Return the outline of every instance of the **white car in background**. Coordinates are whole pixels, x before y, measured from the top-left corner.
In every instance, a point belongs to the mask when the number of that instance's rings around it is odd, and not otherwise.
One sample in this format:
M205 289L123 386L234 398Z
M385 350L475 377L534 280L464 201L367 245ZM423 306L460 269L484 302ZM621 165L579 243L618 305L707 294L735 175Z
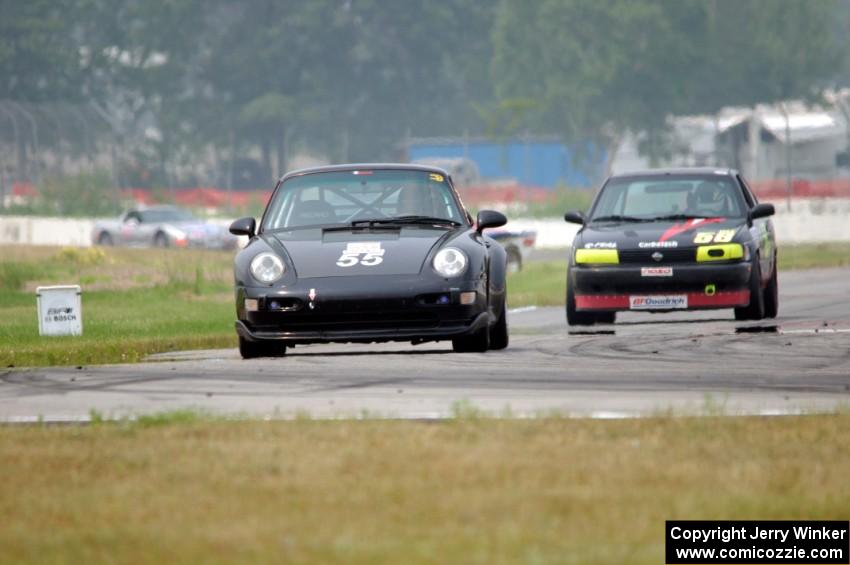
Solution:
M533 249L535 245L537 237L537 232L533 230L492 229L487 231L487 235L494 239L505 248L507 255L507 269L509 273L515 273L521 271L523 264Z
M163 205L131 209L116 219L99 221L95 224L92 235L92 241L95 245L108 246L161 247L223 249L236 249L238 239L229 233L225 227L196 218L189 212L181 208Z

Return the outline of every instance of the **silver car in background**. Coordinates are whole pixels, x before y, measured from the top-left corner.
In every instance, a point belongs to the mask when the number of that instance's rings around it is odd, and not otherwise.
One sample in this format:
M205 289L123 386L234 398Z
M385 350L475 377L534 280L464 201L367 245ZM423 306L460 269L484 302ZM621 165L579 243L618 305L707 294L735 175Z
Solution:
M494 229L492 230L487 230L487 235L494 239L505 248L507 255L507 271L510 273L520 272L524 263L534 248L538 233L534 230L524 230Z
M110 246L115 245L141 247L162 247L222 249L235 249L237 245L237 238L228 233L225 227L196 218L189 211L173 206L153 206L128 210L117 219L99 221L95 224L92 235L92 240L95 245Z

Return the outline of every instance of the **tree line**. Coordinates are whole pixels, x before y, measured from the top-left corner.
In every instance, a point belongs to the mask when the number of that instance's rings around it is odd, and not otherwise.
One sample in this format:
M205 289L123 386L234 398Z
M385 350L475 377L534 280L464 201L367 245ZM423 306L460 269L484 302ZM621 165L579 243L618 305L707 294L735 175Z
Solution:
M263 175L270 179L287 167L287 156L306 151L336 162L398 159L408 137L559 135L569 144L610 143L627 130L648 132L648 152L663 139L667 115L713 113L722 107L793 98L813 98L826 87L842 84L848 73L844 52L850 3L838 0L441 0L437 2L349 0L0 0L0 143L33 153L36 138L40 148L63 148L72 157L98 143L102 154L110 147L124 174L123 184L175 185L199 162L215 162L218 180L233 174L241 159L256 154Z

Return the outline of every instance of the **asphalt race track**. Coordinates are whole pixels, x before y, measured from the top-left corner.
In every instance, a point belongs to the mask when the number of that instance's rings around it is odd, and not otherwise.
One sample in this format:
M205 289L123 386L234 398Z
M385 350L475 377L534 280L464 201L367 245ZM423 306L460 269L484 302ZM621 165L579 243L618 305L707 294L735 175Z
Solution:
M530 415L551 413L611 417L665 413L780 414L850 408L850 268L780 273L780 316L775 321L736 323L730 311L670 314L622 313L614 326L599 326L580 333L568 333L562 308L521 309L510 313L511 345L506 351L483 354L453 354L449 344L322 345L297 347L285 358L242 361L234 349L158 355L148 364L72 368L14 369L0 373L0 421L85 420L93 409L107 417L121 417L184 408L255 417L333 417L368 416L432 418L475 408L494 414Z

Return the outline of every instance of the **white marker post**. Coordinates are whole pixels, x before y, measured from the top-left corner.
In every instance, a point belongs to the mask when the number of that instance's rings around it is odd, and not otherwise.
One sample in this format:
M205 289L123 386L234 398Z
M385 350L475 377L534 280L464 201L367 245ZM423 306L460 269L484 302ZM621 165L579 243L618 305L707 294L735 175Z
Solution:
M71 335L78 336L82 334L81 286L76 285L38 287L36 290L39 325L39 333L43 336L58 336Z

